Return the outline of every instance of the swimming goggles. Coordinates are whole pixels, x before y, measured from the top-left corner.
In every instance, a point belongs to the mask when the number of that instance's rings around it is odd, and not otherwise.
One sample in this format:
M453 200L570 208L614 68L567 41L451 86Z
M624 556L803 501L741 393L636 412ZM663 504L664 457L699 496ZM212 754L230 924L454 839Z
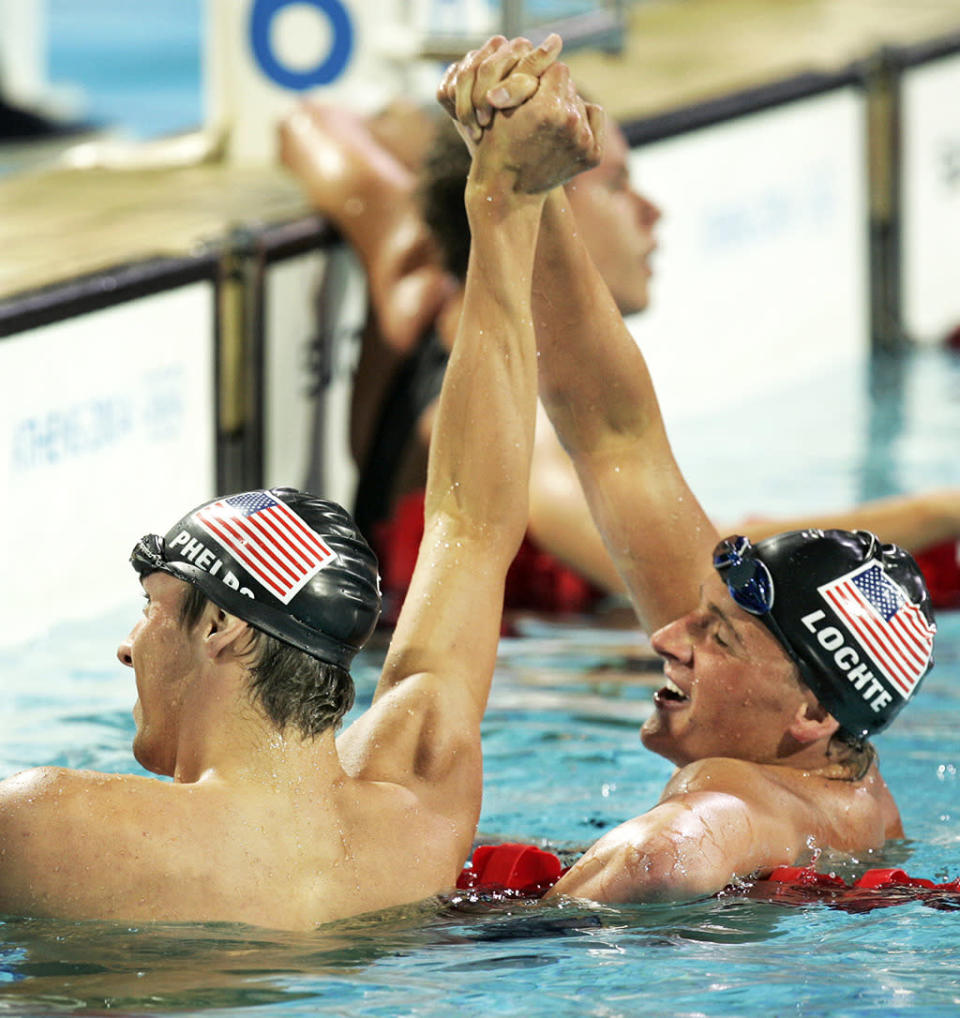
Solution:
M141 576L164 568L165 560L163 556L164 548L164 539L157 534L149 534L142 537L134 547L130 555L130 561L134 568Z
M765 616L771 611L774 600L774 585L770 571L763 561L747 554L753 547L749 539L739 535L724 539L714 548L712 563L723 579L731 596L737 605L754 616Z
M731 597L737 605L749 613L760 618L802 672L806 675L806 666L800 659L787 636L777 622L772 613L775 593L773 578L767 565L760 559L747 554L752 551L753 545L747 537L738 535L726 538L716 545L713 555L713 564L724 582Z

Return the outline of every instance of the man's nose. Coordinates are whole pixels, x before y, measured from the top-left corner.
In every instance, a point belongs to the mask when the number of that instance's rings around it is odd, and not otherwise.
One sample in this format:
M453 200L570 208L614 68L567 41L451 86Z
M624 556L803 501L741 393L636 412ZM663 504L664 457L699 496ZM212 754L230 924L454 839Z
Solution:
M651 635L651 645L655 652L665 658L673 659L683 664L689 664L692 658L692 642L686 615L662 627Z
M635 192L635 195L639 218L642 224L649 228L655 225L660 219L662 215L661 209L653 202L643 195Z
M117 649L117 658L123 664L129 667L133 667L132 656L132 644L133 630L119 645Z

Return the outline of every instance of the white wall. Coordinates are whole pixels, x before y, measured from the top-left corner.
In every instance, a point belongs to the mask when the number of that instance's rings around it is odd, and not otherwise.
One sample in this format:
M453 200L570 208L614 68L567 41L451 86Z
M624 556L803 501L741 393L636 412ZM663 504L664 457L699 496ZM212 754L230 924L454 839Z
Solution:
M902 312L908 335L921 342L940 342L949 331L960 326L960 54L903 70L902 84Z
M634 182L662 208L650 310L629 322L648 358L668 420L743 401L752 392L787 385L835 362L863 358L869 347L869 316L864 101L858 91L845 88L634 149L630 158Z
M182 514L215 493L213 284L200 282L15 335L0 341L0 492L0 646L18 643L44 631L55 621L95 617L128 599L137 582L127 560L135 541L145 532L165 532Z

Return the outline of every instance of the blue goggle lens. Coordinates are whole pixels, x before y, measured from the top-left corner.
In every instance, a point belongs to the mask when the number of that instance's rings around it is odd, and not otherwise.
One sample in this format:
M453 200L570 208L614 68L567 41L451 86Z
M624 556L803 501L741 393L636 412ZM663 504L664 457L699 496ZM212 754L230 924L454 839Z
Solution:
M714 550L713 563L724 581L732 598L737 605L753 615L767 615L773 606L774 592L772 577L765 563L758 559L743 557L752 546L748 538L738 536L721 541Z

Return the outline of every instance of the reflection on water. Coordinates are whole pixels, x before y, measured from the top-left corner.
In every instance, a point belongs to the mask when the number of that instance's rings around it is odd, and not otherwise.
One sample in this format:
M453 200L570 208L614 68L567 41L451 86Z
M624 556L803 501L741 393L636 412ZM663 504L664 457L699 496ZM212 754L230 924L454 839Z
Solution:
M218 1009L218 1013L313 1014L449 1014L454 1003L463 1014L663 1014L666 1000L673 1014L727 1015L783 1006L802 988L804 998L838 1015L865 998L883 1013L904 995L933 1007L954 1003L953 981L940 978L960 961L949 915L907 905L884 911L878 921L814 906L796 909L733 897L690 904L611 908L581 904L449 900L336 923L310 934L280 933L227 924L130 926L12 919L0 927L0 1012L9 1014L154 1013L170 1014ZM588 988L607 1003L603 1009L590 1008L582 997ZM925 946L940 941L936 956L924 955Z
M0 926L0 1013L71 1013L94 1011L236 1009L283 1004L284 1014L295 1001L336 999L336 1006L347 1010L352 999L358 1003L385 978L378 965L391 969L403 962L411 968L398 981L434 983L457 971L481 978L483 972L527 969L555 964L558 950L588 956L654 947L669 948L686 941L707 944L749 944L775 936L779 910L740 901L712 901L690 905L619 909L574 903L498 902L494 899L466 901L456 898L414 906L331 924L311 934L276 932L229 924L156 924L137 927L114 923L11 919Z

